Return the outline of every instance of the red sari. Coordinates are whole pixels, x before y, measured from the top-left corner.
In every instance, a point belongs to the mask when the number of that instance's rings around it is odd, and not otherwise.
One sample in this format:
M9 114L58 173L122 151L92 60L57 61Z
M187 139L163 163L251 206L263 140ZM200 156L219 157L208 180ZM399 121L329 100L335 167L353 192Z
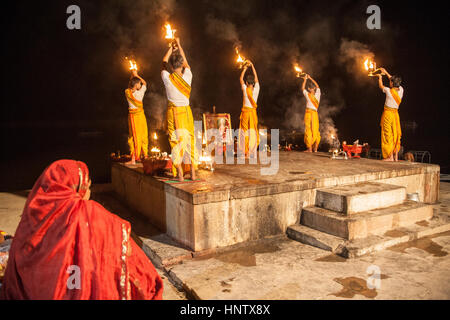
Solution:
M98 203L91 200L82 200L89 186L89 174L87 166L81 162L70 160L59 160L50 165L38 179L29 195L18 227L13 240L0 294L1 299L161 299L163 288L162 280L145 254L130 236L131 227L128 222L109 212Z

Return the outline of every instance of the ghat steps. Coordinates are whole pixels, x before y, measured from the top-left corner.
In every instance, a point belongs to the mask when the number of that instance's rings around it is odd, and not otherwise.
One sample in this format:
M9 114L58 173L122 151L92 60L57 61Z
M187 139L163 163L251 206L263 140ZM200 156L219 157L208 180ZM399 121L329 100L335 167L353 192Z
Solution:
M345 257L355 257L415 239L432 233L448 231L450 225L440 223L430 226L428 222L433 216L433 205L407 200L405 187L373 182L363 182L350 185L345 185L317 190L315 206L303 208L300 217L300 223L287 228L287 235L292 239L333 252Z

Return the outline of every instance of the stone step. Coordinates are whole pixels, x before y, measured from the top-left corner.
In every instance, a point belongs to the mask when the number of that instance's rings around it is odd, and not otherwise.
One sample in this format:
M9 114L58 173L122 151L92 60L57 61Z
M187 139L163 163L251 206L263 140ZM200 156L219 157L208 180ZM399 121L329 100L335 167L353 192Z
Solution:
M350 215L353 214L400 204L406 199L406 191L405 187L397 186L388 184L372 182L363 182L354 184L322 189L318 189L316 195L316 206L330 210Z
M300 225L292 225L287 228L287 236L292 239L300 242L306 244L336 253L341 251L341 249L345 243L345 239L331 235L327 233L316 230L306 226Z
M344 214L318 207L308 207L303 209L300 218L300 224L339 237L350 240L365 238L371 235L377 235L398 227L407 226L419 221L430 219L433 215L433 206L426 204L407 200L401 204L385 208L363 212L356 215L349 216Z
M391 230L379 235L372 235L362 239L349 240L331 235L327 233L319 231L303 225L293 225L287 228L287 233L288 237L299 242L326 250L347 258L354 258L375 252L380 251L393 246L425 237L432 237L433 235L450 232L450 217L445 214L438 214L428 221L421 221L405 227L401 227Z

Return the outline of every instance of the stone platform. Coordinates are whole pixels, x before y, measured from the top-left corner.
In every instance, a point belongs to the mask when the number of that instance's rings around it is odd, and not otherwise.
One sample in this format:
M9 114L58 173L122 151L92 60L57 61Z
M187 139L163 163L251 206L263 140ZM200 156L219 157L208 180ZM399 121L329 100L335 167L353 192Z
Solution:
M260 239L270 236L285 234L288 227L299 223L302 209L316 205L317 189L322 189L356 184L363 182L374 182L396 186L386 192L384 198L392 196L389 206L402 205L397 197L404 197L406 193L418 193L420 202L427 204L436 203L439 196L439 166L419 163L400 162L394 163L365 159L331 160L328 154L322 153L311 154L292 151L279 153L279 171L273 175L261 175L260 169L265 166L247 164L217 165L214 172L199 170L199 182L169 183L162 178L148 176L143 174L142 165L128 165L112 163L112 184L115 192L132 208L143 214L157 227L177 242L191 250L198 251L227 246L247 241ZM361 201L352 203L349 197L346 205L349 215L370 209L361 206ZM377 198L372 198L367 204L377 202ZM324 197L334 195L322 193Z

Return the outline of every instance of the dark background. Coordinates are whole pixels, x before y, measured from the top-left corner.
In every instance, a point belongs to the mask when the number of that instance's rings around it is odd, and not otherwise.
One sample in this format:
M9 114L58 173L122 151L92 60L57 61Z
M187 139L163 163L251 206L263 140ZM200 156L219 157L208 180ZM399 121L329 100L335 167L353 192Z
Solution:
M0 191L30 188L44 168L56 159L67 158L85 161L89 166L94 183L109 181L109 154L116 151L127 152L127 105L123 93L129 77L124 60L124 55L134 55L140 67L140 73L150 84L144 103L150 132L162 129L164 92L159 73L161 59L168 47L162 39L161 27L167 19L177 26L194 74L191 104L197 121L202 113L216 104L218 112L230 112L234 127L238 126L242 98L238 80L239 73L234 62L234 36L217 36L212 33L208 17L225 20L232 24L246 53L255 62L261 82L261 94L258 102L260 123L268 127L289 130L302 128L303 99L297 88L299 84L292 71L292 59L299 60L320 84L326 100L334 112L327 115L332 120L341 140L366 142L380 149L380 118L385 96L378 88L376 79L352 74L351 69L340 60L339 48L343 38L363 43L373 53L378 64L402 76L405 94L400 110L403 131L402 144L406 150L429 150L432 155L432 162L441 165L441 172L449 173L448 117L449 93L448 11L441 1L420 3L406 1L384 2L350 1L225 1L74 1L14 1L2 7L2 83ZM379 4L382 15L382 30L366 29L366 7L371 4ZM81 9L82 30L67 30L66 25L66 7L76 3Z

